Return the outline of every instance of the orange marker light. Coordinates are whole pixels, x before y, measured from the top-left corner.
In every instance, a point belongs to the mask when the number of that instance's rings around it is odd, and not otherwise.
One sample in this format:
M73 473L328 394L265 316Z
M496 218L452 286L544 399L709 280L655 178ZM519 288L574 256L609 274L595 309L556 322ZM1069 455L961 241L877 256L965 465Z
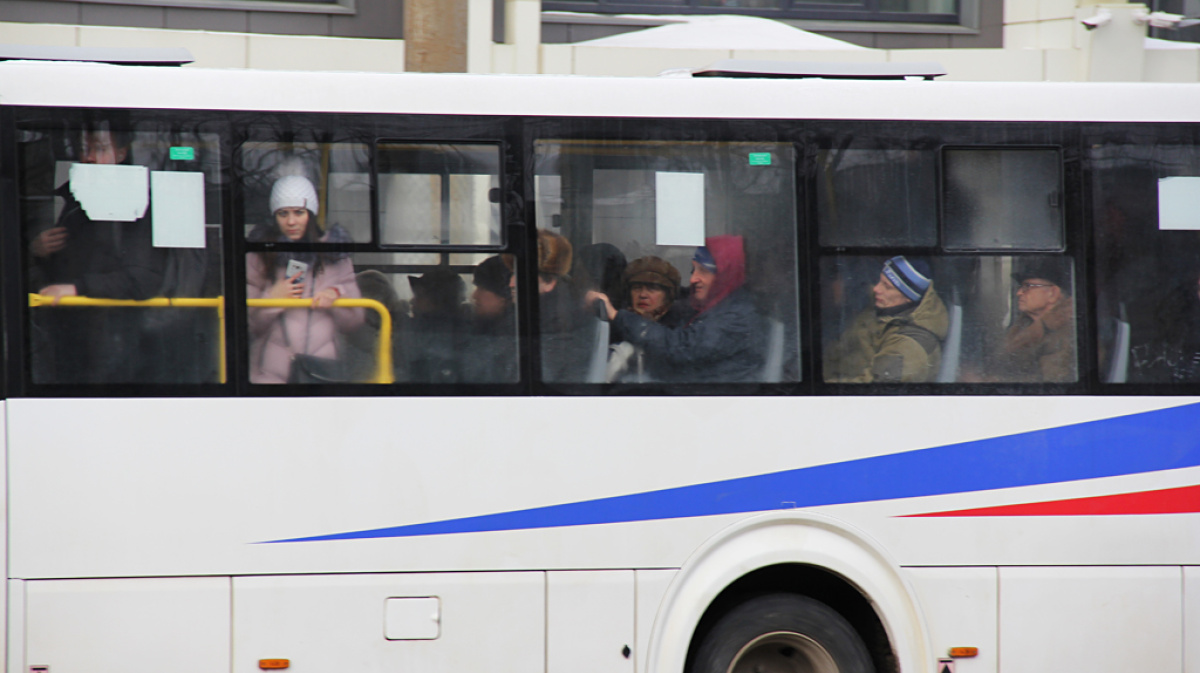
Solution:
M290 666L290 659L260 659L258 663L259 668L263 670L271 670L288 669Z
M952 647L949 652L950 657L955 658L965 658L976 657L978 654L978 647Z

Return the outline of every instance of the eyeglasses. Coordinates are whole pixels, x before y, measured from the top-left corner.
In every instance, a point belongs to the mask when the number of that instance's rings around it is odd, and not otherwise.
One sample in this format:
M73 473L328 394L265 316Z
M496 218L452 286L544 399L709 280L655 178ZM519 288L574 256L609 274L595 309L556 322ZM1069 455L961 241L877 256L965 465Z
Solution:
M1021 283L1016 287L1017 292L1028 291L1034 288L1050 287L1054 287L1054 284L1046 283Z

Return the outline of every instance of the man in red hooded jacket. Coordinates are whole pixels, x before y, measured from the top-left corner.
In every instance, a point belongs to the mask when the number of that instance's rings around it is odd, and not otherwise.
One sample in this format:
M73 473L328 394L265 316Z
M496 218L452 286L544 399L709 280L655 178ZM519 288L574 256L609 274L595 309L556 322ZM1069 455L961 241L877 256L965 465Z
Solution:
M690 301L697 312L686 324L676 329L670 329L628 310L616 311L603 293L588 293L588 304L597 299L604 301L616 335L620 338L644 349L650 371L655 377L664 380L686 382L752 382L761 380L766 346L763 320L745 289L745 256L742 236L725 235L706 238L706 245L697 249L692 262Z

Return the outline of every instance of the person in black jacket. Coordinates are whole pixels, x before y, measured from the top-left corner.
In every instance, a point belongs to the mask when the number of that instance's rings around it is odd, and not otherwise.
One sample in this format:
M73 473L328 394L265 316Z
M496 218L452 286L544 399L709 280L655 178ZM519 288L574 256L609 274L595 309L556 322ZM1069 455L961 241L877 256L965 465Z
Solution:
M684 325L671 329L629 310L616 311L606 295L596 292L587 293L588 303L598 299L604 302L614 329L620 338L644 349L654 371L663 373L666 380L684 382L753 382L761 379L766 347L764 324L745 289L745 256L742 236L715 236L706 239L706 245L697 249L692 261L693 269L690 279L692 308L697 312Z
M66 202L55 226L33 233L29 242L31 284L39 294L54 298L55 305L64 296L138 300L152 298L162 287L166 262L165 251L153 248L149 208L133 222L92 221L72 192L68 182L54 192ZM141 351L143 309L73 308L41 309L34 326L44 343L34 343L34 378L37 383L117 383L146 381L149 377ZM128 164L131 135L97 124L81 133L81 163L87 164Z

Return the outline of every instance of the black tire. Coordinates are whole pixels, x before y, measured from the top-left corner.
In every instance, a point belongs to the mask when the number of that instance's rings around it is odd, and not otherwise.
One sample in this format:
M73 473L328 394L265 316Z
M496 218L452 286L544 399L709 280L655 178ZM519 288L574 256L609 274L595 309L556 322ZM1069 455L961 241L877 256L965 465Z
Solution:
M867 648L861 637L841 615L822 602L796 594L770 594L746 601L719 618L696 651L689 673L874 673L874 666Z

